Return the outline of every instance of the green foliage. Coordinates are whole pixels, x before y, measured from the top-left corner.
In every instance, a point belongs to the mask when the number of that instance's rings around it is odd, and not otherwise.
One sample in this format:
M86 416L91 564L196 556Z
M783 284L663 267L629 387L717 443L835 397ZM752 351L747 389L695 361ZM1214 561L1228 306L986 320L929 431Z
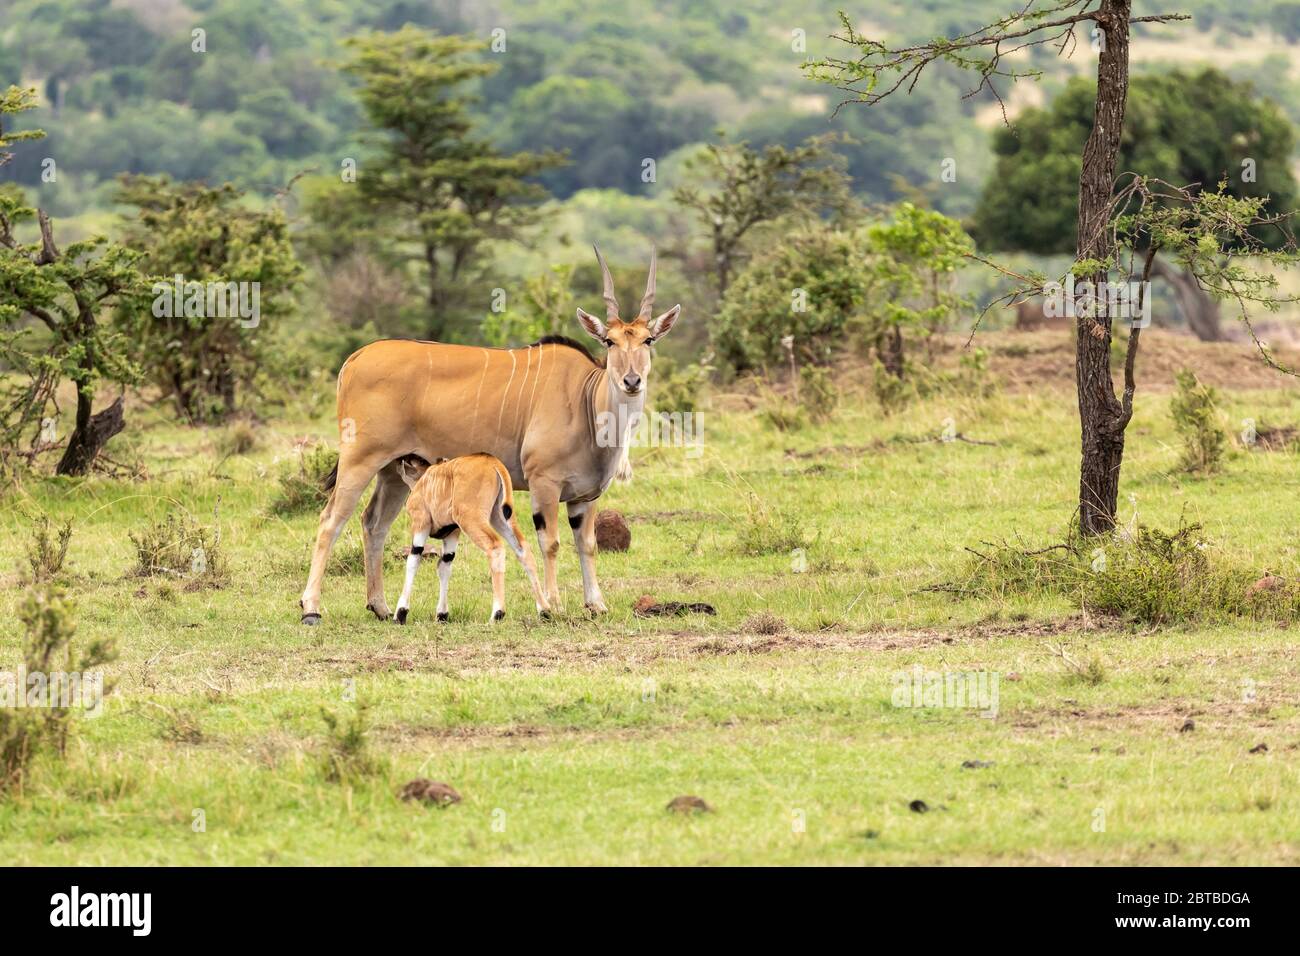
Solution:
M1131 79L1117 173L1131 172L1179 186L1195 183L1207 188L1227 175L1229 196L1268 199L1271 212L1291 212L1297 205L1297 187L1290 160L1295 138L1291 126L1273 102L1259 97L1250 82L1235 82L1215 69L1137 75ZM974 233L982 247L1048 253L1074 253L1076 233L1076 202L1083 144L1093 124L1095 84L1077 77L1046 107L1023 110L1011 128L998 130L993 140L998 162L986 185L974 217ZM1243 176L1243 159L1254 160L1254 181ZM1281 241L1275 230L1266 231L1269 242Z
M563 334L568 331L577 302L570 288L574 270L572 265L562 264L551 267L548 272L525 281L520 305L497 312L489 312L483 320L482 333L488 344L498 347L508 347L533 342L548 334Z
M321 510L328 499L328 492L323 488L328 475L338 466L338 454L324 445L318 445L309 450L300 450L295 459L282 467L278 476L278 490L269 505L270 513L280 515L291 515Z
M31 540L28 545L27 554L30 571L30 582L34 584L43 584L54 580L61 572L67 553L73 529L72 519L65 520L55 533L51 534L53 525L50 516L42 513L34 524Z
M419 252L408 257L421 263L427 305L426 332L437 339L447 327L447 310L455 298L451 293L473 274L487 240L511 240L538 218L533 204L546 194L531 178L562 161L556 152L504 154L476 132L467 107L473 101L464 85L493 73L496 65L473 57L485 47L481 41L465 36L441 36L410 26L391 34L371 33L344 42L351 54L342 69L361 83L356 93L371 129L366 138L372 152L356 185L369 213L385 224L394 249L415 248Z
M825 364L851 340L863 347L874 347L891 374L903 374L903 328L920 329L928 333L946 323L965 302L953 286L953 277L973 247L958 223L941 214L904 201L895 208L890 219L853 231L818 225L799 230L755 257L729 290L712 330L718 354L738 370L779 361L792 349L798 364Z
M6 116L18 114L36 108L35 89L11 86L0 91L0 168L9 163L14 156L4 148L19 142L42 138L45 134L39 130L16 131L6 130Z
M1227 434L1221 423L1217 402L1217 393L1215 389L1200 382L1191 370L1183 369L1176 374L1177 390L1171 401L1170 407L1175 426L1184 444L1181 465L1185 471L1206 475L1219 470L1227 443Z
M1260 617L1283 621L1295 620L1300 611L1294 591L1283 589L1255 598L1248 589L1257 576L1245 568L1215 559L1197 524L1181 523L1172 533L1142 525L1134 531L1120 531L1106 539L1071 539L1046 548L1029 550L1006 544L994 546L984 552L975 551L956 590L981 595L1059 595L1082 603L1086 609L1149 625L1223 621L1236 617Z
M780 432L793 432L800 431L808 425L808 414L806 409L794 399L773 390L767 390L759 410L759 417L765 424Z
M213 189L199 183L172 184L164 177L124 177L117 200L136 211L123 230L125 242L142 253L139 265L156 276L150 296L119 309L118 322L133 344L133 355L151 383L174 401L181 416L194 424L222 420L237 410L239 390L249 385L264 359L268 341L277 323L295 313L294 292L304 274L289 240L287 221L278 206L256 211L244 204L242 192L228 185ZM234 295L212 300L190 282L232 290L234 282L251 292L256 287L258 315L250 319L234 313ZM173 300L176 275L185 286L180 311Z
M140 530L128 533L136 552L135 574L146 577L161 576L185 580L187 588L221 587L229 576L218 530L198 523L187 511L170 511L161 519L154 520Z
M800 362L827 363L845 342L851 320L861 312L876 278L861 266L872 252L865 233L815 226L797 231L758 254L732 285L710 330L718 357L737 369L751 368L767 363L784 363L786 352L781 340L793 335L793 346Z
M807 413L810 421L816 424L825 423L831 419L839 402L839 390L830 371L825 368L806 364L800 370L798 394L799 403Z
M261 444L259 430L253 422L246 420L239 420L229 425L221 434L217 442L218 450L222 457L246 455L256 450Z
M28 589L18 610L18 618L24 629L23 664L27 675L43 675L46 699L30 706L31 685L15 687L15 693L28 695L29 706L13 706L12 702L0 707L0 793L21 788L34 760L44 753L61 757L66 751L75 704L98 706L103 698L86 701L87 679L118 656L110 640L94 640L84 650L74 649L73 638L76 628L71 607L60 588L47 582ZM84 697L79 701L69 699L76 686L67 682L75 676ZM105 695L111 688L111 683L99 676L98 694Z
M837 137L829 134L812 137L792 150L775 143L760 151L745 142L708 144L685 162L685 175L701 182L679 187L673 191L673 202L693 212L711 238L718 294L725 295L734 272L739 266L745 240L756 227L785 218L806 222L828 213L843 212L849 208L849 182L843 170L843 161L830 150Z
M34 454L50 446L43 420L57 425L56 391L61 381L69 378L77 387L76 417L59 470L63 474L83 474L91 467L100 448L90 429L95 388L104 381L124 384L137 381L138 371L129 359L127 343L113 327L100 321L100 312L141 294L145 284L134 252L98 237L73 242L61 250L56 246L53 225L44 212L31 208L17 188L0 186L0 364L14 371L0 383L0 471L18 468L17 451L25 436ZM0 100L0 123L6 113L31 108L29 96L11 89ZM26 243L18 230L35 222L37 234ZM38 325L26 323L30 316Z
M739 521L738 534L735 545L737 553L747 556L762 556L778 554L788 554L806 546L807 535L797 513L773 506L756 493L748 492L743 495L742 504L745 512Z
M370 752L369 739L371 728L371 703L367 700L358 700L350 715L341 716L326 708L321 707L321 716L326 728L326 744L322 760L324 776L328 781L338 783L351 783L380 772L384 764Z
M710 369L707 364L693 363L681 366L668 355L656 355L653 361L654 383L652 389L654 411L666 413L693 413L699 409L702 392L706 386Z
M958 222L937 212L919 207L910 201L897 205L892 220L870 226L866 235L871 253L867 266L872 278L873 293L867 300L865 314L869 336L873 335L886 367L900 377L904 371L903 329L923 330L928 334L945 325L956 312L968 302L955 291L955 274L975 247Z

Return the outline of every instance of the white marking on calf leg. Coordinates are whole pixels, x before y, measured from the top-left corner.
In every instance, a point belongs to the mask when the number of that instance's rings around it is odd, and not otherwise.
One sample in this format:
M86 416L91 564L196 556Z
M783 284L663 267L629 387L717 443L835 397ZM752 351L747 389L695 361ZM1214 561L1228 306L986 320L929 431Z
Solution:
M492 579L493 603L491 620L495 621L504 617L504 575L506 564L506 552L500 542L495 542L489 552L489 561Z
M439 587L439 596L437 608L437 620L442 621L449 620L448 594L453 562L456 557L459 533L453 531L442 540L442 554L438 565Z
M422 559L424 545L428 537L427 532L416 532L413 536L413 542L410 554L407 559L405 582L394 616L394 620L401 624L405 623L410 604L415 577Z

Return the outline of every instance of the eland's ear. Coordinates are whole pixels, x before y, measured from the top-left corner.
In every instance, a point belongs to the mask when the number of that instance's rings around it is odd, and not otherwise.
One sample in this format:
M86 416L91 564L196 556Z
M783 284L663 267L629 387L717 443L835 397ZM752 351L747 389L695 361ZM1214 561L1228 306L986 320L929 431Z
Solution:
M587 333L603 343L607 340L608 332L606 325L594 316L579 308L576 311L578 321Z
M678 318L681 310L680 303L649 322L648 327L652 338L658 339L665 335L671 330Z

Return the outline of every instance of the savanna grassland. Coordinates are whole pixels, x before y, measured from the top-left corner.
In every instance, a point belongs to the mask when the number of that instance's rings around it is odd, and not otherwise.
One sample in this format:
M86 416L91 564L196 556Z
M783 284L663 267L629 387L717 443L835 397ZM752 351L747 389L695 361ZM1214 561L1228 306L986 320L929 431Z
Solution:
M27 479L7 493L0 523L0 661L18 660L24 555L38 514L74 524L62 582L75 604L79 643L110 636L121 654L106 670L117 684L98 719L79 718L65 756L43 755L19 790L0 802L0 851L9 864L1016 863L1280 864L1300 862L1300 665L1287 615L1239 613L1153 623L1103 612L1062 591L970 586L972 563L1002 542L1031 551L1065 540L1077 491L1078 429L1068 363L1027 385L1022 374L1043 335L987 337L997 381L982 390L943 390L884 415L857 369L840 374L841 405L831 422L782 433L763 421L758 396L739 385L712 395L698 457L677 448L638 449L633 482L613 486L602 504L628 516L633 547L598 558L609 614L593 620L582 610L576 555L567 538L560 556L564 610L548 623L536 620L521 570L511 562L506 622L489 626L486 560L464 547L452 583L452 623L433 623L436 574L422 570L408 627L378 622L365 610L357 523L349 522L325 585L323 625L303 628L297 614L316 513L272 511L281 473L311 438L333 445L332 386L234 442L232 429L186 429L140 404L131 452L149 478ZM1297 576L1296 451L1231 446L1219 473L1199 478L1181 472L1166 377L1153 372L1143 384L1125 458L1120 519L1134 528L1199 523L1202 552L1245 577ZM132 535L174 510L220 531L211 559L225 574L140 576ZM1221 345L1223 378L1274 387L1224 390L1218 415L1234 435L1241 421L1300 424L1300 394L1284 377L1264 378L1247 348ZM996 717L972 708L894 706L897 673L986 671L999 677ZM464 799L444 809L398 799L398 790L417 776L451 783ZM631 609L640 596L714 604L717 615L642 619ZM385 580L391 601L400 585L405 517L390 538ZM704 798L713 811L679 816L664 807L685 793ZM322 709L342 725L330 733Z

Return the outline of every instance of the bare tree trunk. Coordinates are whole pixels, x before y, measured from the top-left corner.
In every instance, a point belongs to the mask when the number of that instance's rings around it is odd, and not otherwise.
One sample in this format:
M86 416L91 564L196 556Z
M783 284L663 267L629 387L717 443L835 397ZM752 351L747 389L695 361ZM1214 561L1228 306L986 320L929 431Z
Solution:
M882 336L877 348L884 368L897 379L903 379L905 374L904 344L900 325L894 324L891 329Z
M1157 258L1152 274L1168 282L1190 331L1199 339L1206 341L1223 341L1219 304L1199 286L1191 275Z
M78 390L76 423L64 455L56 469L56 475L83 475L87 473L107 441L124 429L123 401L120 396L108 407L95 414L91 414L92 397L89 390Z
M1115 524L1120 469L1123 457L1126 416L1115 394L1110 371L1110 345L1111 317L1079 315L1076 339L1076 378L1081 428L1081 456L1079 498L1080 531L1087 536L1111 531ZM1129 23L1131 0L1102 0L1097 19L1105 40L1099 58L1094 123L1083 151L1078 207L1077 260L1105 260L1111 252L1109 213L1128 91ZM1107 270L1086 277L1095 284L1109 279Z

